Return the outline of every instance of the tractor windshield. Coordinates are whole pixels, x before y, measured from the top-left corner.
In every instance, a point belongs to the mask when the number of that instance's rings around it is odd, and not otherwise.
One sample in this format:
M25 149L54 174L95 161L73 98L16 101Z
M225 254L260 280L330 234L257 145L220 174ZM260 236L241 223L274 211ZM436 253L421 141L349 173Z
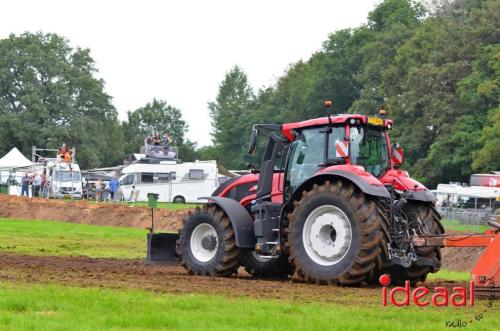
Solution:
M350 156L352 164L362 165L370 173L377 177L381 176L389 166L389 161L387 143L385 135L383 131L379 129L367 127L353 127L350 128Z

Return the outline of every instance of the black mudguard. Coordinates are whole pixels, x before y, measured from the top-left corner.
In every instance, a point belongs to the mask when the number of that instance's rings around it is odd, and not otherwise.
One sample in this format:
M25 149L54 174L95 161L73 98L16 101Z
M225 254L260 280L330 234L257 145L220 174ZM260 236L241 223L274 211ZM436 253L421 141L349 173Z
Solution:
M220 207L228 216L235 232L235 236L236 246L242 248L254 248L256 243L253 220L251 216L246 209L233 199L221 197L201 197L198 199L206 199Z
M407 199L410 200L426 202L430 202L430 203L434 204L437 200L434 194L430 191L411 191Z

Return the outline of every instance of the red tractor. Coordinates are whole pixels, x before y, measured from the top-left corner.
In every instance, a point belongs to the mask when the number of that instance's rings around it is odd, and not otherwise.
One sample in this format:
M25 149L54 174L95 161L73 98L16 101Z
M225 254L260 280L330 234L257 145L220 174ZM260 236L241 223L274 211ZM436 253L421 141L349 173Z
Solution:
M255 277L287 277L296 273L307 281L322 284L356 285L365 282L376 282L381 273L391 274L392 284L400 284L409 279L412 284L425 280L428 273L440 270L440 247L413 246L413 237L440 235L444 232L439 215L434 208L434 195L421 184L410 177L406 171L397 169L403 162L403 149L391 144L388 133L392 128L393 122L382 115L374 116L343 114L287 124L258 124L253 127L249 153L255 153L258 137L267 132L268 140L259 170L253 169L251 174L231 179L220 186L208 199L208 203L190 214L179 233L176 250L183 266L192 274L218 276L229 276L236 273L240 265Z

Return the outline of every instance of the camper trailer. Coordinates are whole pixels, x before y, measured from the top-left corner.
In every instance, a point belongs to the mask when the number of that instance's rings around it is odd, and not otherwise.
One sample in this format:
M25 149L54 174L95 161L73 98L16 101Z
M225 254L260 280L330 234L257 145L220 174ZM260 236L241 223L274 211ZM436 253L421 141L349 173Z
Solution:
M202 161L179 163L172 161L161 161L155 164L147 163L136 163L123 168L120 180L120 185L123 196L126 200L143 201L147 201L147 193L154 193L159 194L158 201L165 202L175 202L179 203L190 202L199 202L198 197L210 196L214 190L218 187L218 174L216 161Z

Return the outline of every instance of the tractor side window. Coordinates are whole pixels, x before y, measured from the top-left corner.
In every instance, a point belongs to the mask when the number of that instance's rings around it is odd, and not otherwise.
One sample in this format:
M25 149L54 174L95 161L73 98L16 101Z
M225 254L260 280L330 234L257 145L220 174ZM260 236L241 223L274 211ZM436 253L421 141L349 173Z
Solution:
M289 160L287 179L289 182L290 192L292 192L313 174L324 160L324 154L325 134L322 128L316 128L314 129L304 130L298 138L293 142L291 156Z

